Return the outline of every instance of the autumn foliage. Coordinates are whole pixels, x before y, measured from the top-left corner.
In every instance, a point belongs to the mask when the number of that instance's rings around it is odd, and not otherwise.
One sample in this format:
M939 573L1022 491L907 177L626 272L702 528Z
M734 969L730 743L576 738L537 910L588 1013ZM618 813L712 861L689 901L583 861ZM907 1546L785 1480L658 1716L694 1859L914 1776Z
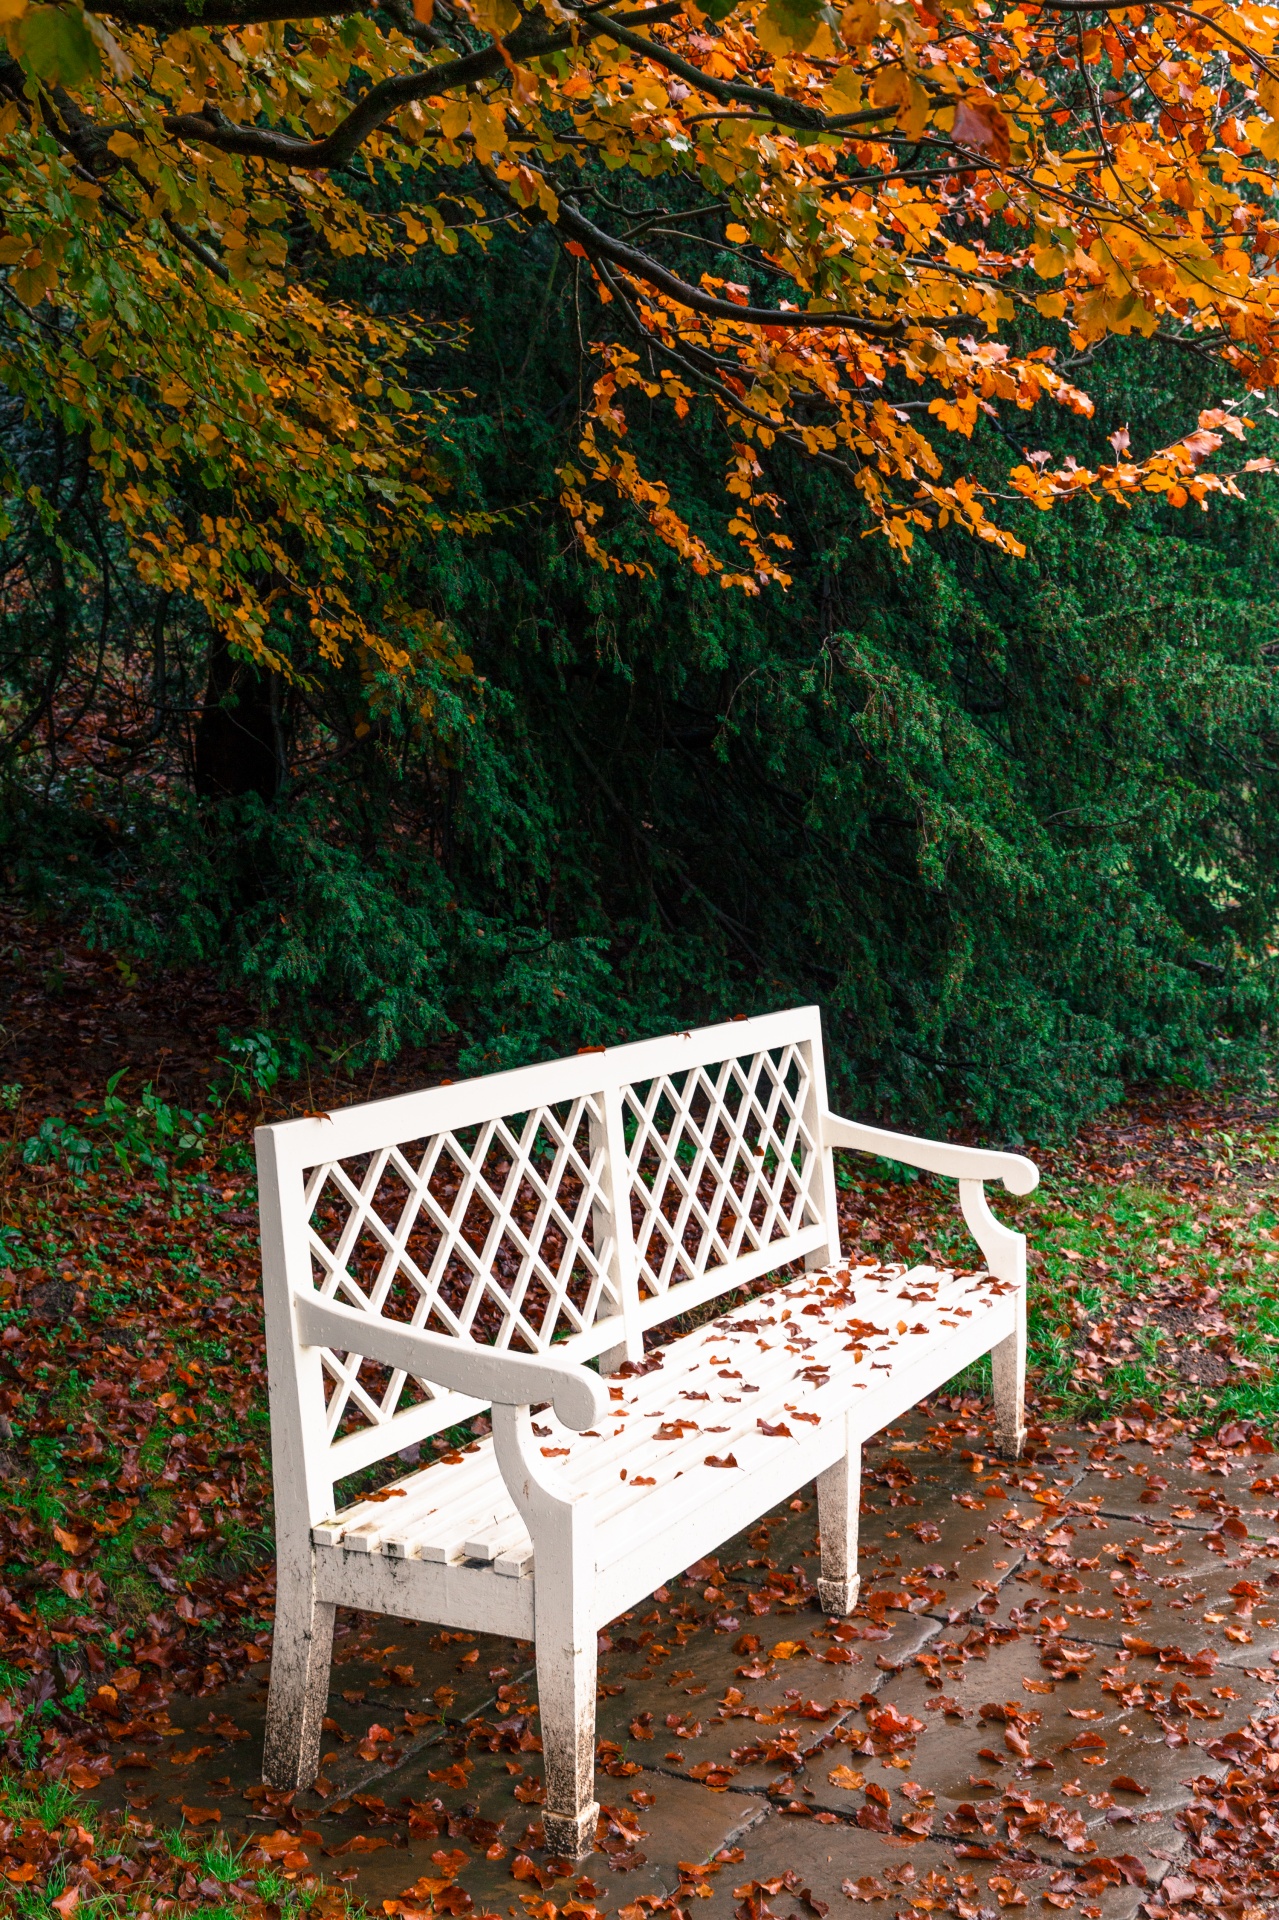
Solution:
M1035 452L1029 413L1042 402L1089 414L1073 366L1109 334L1140 334L1159 352L1218 356L1230 392L1266 387L1276 374L1273 176L1279 149L1278 10L1261 5L993 5L984 0L855 0L843 10L802 0L571 6L556 0L395 0L317 18L285 0L122 0L101 10L4 0L5 380L33 411L88 439L92 466L143 577L200 604L250 657L286 669L304 631L322 663L349 650L394 673L418 654L452 658L447 632L399 591L405 549L443 528L482 532L484 515L452 504L444 465L451 408L429 319L358 310L325 295L325 263L362 253L392 264L432 247L464 263L497 224L546 224L574 263L578 300L603 303L612 322L560 494L577 539L603 566L631 568L609 541L619 511L635 512L695 569L752 592L789 578L769 453L790 446L844 474L867 526L905 551L917 532L953 524L1015 551L989 490L964 473L964 443L983 414L1009 439L1009 488L1041 506L1085 492L1198 500L1238 484L1204 462L1247 424L1236 401L1206 410L1172 445L1140 451L1116 432L1113 461L1093 468ZM672 426L708 398L724 431L727 514L719 539L695 532L633 450L627 423L637 402L668 410ZM395 212L370 202L370 180L396 187Z

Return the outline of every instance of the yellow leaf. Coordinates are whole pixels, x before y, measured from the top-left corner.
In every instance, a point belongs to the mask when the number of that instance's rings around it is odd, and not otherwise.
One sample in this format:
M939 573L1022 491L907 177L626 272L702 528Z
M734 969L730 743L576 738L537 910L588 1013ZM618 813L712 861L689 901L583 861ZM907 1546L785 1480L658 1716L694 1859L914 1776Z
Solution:
M19 19L27 10L28 0L0 0L0 24L8 24Z
M439 115L440 130L448 140L455 140L465 131L469 124L470 112L469 102L465 98L449 100Z
M9 283L14 293L22 303L33 308L41 301L56 282L56 271L45 262L35 267L21 269L13 274Z
M735 244L743 244L749 242L749 233L744 227L736 223L729 223L726 228L726 239Z
M477 24L485 31L496 37L503 37L513 31L521 17L518 7L510 0L472 0L472 11Z
M1066 263L1064 253L1058 246L1043 247L1036 251L1033 258L1034 272L1043 279L1055 278L1064 272Z
M124 157L130 156L138 150L139 142L131 135L121 130L111 134L107 143L109 151L117 156Z

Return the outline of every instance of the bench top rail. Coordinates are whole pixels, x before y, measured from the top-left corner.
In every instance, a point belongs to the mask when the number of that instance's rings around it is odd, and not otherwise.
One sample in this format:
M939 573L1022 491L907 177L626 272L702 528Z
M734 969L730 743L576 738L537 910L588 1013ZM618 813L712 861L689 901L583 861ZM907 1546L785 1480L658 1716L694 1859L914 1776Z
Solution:
M464 1342L535 1355L554 1349L579 1362L621 1347L638 1359L645 1329L798 1258L830 1251L829 1154L820 1138L825 1092L818 1009L802 1008L622 1046L262 1128L259 1132L265 1282L283 1309L294 1292ZM330 1454L325 1475L341 1476L466 1418L484 1404L351 1352L320 1350L324 1405L304 1425ZM268 1334L278 1346L290 1316L268 1312Z

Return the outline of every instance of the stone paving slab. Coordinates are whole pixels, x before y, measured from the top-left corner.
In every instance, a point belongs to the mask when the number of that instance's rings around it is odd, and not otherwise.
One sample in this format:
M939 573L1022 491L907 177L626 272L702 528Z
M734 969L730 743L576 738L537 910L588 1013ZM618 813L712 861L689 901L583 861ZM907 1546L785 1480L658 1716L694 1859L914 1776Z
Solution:
M879 1834L845 1826L828 1826L775 1814L747 1835L744 1864L724 1867L714 1880L712 1897L698 1909L700 1920L732 1920L740 1888L781 1879L783 1883L768 1900L780 1920L812 1920L813 1909L803 1892L841 1918L892 1913L894 1898L909 1913L912 1903L957 1886L968 1892L974 1909L994 1913L1022 1891L1040 1912L1052 1911L1041 1903L1043 1893L1052 1889L1057 1870L1045 1861L988 1862L956 1856L952 1849L930 1841L904 1842L901 1836ZM1107 1886L1088 1903L1097 1920L1133 1920L1150 1891L1136 1885ZM792 1890L784 1883L788 1872L797 1884Z
M981 1423L929 1427L917 1414L865 1448L859 1608L849 1623L825 1620L816 1600L816 1505L811 1487L643 1602L601 1634L597 1794L606 1811L598 1850L571 1872L545 1855L531 1646L394 1620L341 1616L319 1791L268 1796L259 1784L265 1671L205 1699L173 1698L173 1734L103 1781L97 1798L161 1824L187 1820L234 1842L291 1831L285 1871L341 1877L357 1900L429 1905L432 1887L452 1912L521 1917L530 1898L615 1911L699 1882L709 1897L691 1904L705 1920L801 1920L928 1911L930 1876L987 1920L1009 1907L1129 1920L1186 1845L1177 1820L1192 1777L1226 1770L1204 1749L1276 1693L1279 1640L1279 1548L1268 1458L1225 1475L1189 1448L1099 1447L1088 1433L1056 1434L1015 1469L996 1460Z
M1279 1616L1265 1586L1265 1571L1257 1580L1250 1555L1227 1554L1212 1534L1151 1520L1135 1522L1098 1515L1066 1519L1050 1534L1063 1570L1053 1567L1053 1548L1034 1572L1012 1569L991 1617L997 1625L1012 1622L1118 1648L1135 1638L1207 1651L1215 1663L1239 1669L1270 1665L1269 1652L1279 1637Z

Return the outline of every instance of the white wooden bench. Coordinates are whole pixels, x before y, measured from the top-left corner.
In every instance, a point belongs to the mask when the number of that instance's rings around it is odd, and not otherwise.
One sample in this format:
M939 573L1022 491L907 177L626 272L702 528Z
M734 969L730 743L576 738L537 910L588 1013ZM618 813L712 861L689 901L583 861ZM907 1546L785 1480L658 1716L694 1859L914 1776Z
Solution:
M545 1772L545 1840L553 1853L574 1859L592 1848L597 1629L816 1477L821 1545L820 1603L840 1617L856 1605L860 1443L989 1351L1000 1443L1015 1458L1024 1439L1025 1241L988 1211L983 1182L996 1178L1018 1195L1036 1187L1037 1168L1021 1156L921 1140L842 1120L828 1111L818 1009L803 1008L605 1050L260 1129L257 1140L278 1551L278 1589L264 1768L273 1786L307 1786L317 1774L336 1605L534 1640ZM903 1274L841 1265L832 1148L878 1154L958 1181L960 1204L988 1271L962 1278L923 1267ZM487 1409L492 1434L342 1507L334 1485ZM778 1284L644 1358L644 1333L776 1271Z

